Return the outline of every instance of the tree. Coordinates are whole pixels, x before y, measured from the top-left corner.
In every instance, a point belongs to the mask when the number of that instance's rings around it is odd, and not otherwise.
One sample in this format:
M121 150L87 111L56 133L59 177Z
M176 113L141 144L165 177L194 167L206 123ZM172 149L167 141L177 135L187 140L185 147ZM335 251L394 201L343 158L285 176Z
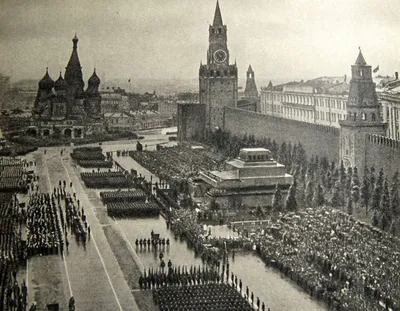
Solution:
M322 188L321 184L318 184L314 192L313 201L313 206L316 207L321 207L324 205L325 201L323 188Z
M314 194L314 185L312 181L309 181L307 184L305 191L305 204L309 207L311 206Z
M307 164L307 160L306 153L301 143L299 142L296 149L296 164L298 164L302 166L306 166Z
M337 180L334 187L333 194L331 200L331 205L336 208L343 207L344 205L344 198L342 192L342 185L340 182L340 180Z
M281 145L279 152L278 159L279 162L287 166L287 151L286 142L283 142Z
M373 190L372 196L371 209L375 211L379 211L380 209L381 193L382 191L380 185L379 187L379 182L377 181Z
M360 198L360 191L358 175L357 168L354 168L351 180L350 188L351 190L351 199L353 203L354 201L356 208Z
M357 206L360 199L360 190L359 186L352 183L351 190L351 194L350 198L353 203L354 201L354 203L357 209Z
M384 174L383 169L381 169L378 175L378 177L376 181L376 185L380 188L382 194L383 183L384 181Z
M311 182L315 181L315 174L314 169L312 164L310 163L307 168L306 175L306 180L307 182Z
M366 214L368 214L368 211L369 203L371 195L370 190L371 192L370 181L370 175L367 167L365 166L364 170L364 174L361 189L361 199L362 203L365 207Z
M380 203L381 217L381 226L382 230L386 230L384 229L387 228L390 223L392 219L392 216L390 202L388 184L387 180L385 178L383 185L383 189Z
M394 175L392 180L390 192L391 210L394 218L398 218L400 215L400 204L399 185L399 171L396 171Z
M340 181L344 184L346 181L346 170L344 166L343 160L342 159L339 170L339 175Z
M294 179L294 180L291 186L290 186L288 195L286 199L285 207L287 211L296 211L298 207L296 198L297 184L296 179Z
M353 213L353 207L352 200L353 199L349 198L347 204L347 213L350 215L354 214Z
M260 205L258 204L257 203L256 212L257 217L261 219L264 215L264 213Z
M371 222L372 226L377 227L379 224L378 212L376 211L374 211L373 214L372 220Z
M276 184L276 187L273 199L272 206L273 212L281 212L283 211L282 196L281 190L279 184Z

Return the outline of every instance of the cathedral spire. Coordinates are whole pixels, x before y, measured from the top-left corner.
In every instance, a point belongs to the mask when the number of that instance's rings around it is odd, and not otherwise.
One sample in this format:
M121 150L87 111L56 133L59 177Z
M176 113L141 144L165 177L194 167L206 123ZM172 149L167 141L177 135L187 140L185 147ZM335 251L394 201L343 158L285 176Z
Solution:
M219 5L219 1L217 0L217 2L215 12L213 24L213 26L223 26L222 17Z
M72 40L73 44L73 49L68 63L66 69L64 77L69 86L72 88L72 95L79 96L83 94L84 83L83 78L80 61L78 55L77 45L79 41L76 34Z

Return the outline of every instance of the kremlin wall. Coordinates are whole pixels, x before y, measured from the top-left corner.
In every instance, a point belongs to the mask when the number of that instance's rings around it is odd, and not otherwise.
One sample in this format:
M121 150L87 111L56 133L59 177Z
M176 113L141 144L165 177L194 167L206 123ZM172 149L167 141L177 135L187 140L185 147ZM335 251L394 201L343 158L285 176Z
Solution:
M339 130L336 128L308 123L276 117L234 108L225 108L224 129L238 136L253 135L257 138L261 138L265 137L276 141L279 145L283 142L290 142L294 143L301 142L308 155L312 155L325 156L329 159L338 162L339 158Z

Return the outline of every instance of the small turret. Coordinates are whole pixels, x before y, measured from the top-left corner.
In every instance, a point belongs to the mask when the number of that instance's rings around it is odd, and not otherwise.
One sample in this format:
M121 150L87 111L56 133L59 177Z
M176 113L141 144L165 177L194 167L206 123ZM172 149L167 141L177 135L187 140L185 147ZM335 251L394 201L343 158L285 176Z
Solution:
M88 83L89 86L97 86L97 88L100 84L100 80L96 73L96 69L94 69L94 71L91 77L89 78Z
M61 71L59 77L56 81L55 80L54 87L56 91L57 92L61 91L65 91L68 87L68 86L67 82L63 79Z
M247 76L246 85L244 93L245 97L258 97L258 93L257 86L256 87L254 72L250 64L249 66L246 74Z
M96 69L94 69L94 71L91 77L89 78L88 83L88 87L86 91L87 94L98 94L98 91L100 83L101 82L99 78L96 73Z
M54 82L51 78L48 73L48 68L46 68L46 72L43 78L38 82L39 89L44 90L51 90L54 86Z

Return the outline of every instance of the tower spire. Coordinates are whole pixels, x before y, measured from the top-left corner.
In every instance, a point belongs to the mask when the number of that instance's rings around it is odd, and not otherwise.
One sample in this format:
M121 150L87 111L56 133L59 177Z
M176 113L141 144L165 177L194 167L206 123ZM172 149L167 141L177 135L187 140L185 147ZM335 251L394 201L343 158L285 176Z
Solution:
M223 26L222 17L219 5L219 1L217 0L215 12L213 24L213 26Z
M64 78L67 82L70 87L71 87L72 93L76 96L83 94L84 83L83 78L80 61L78 56L78 52L77 48L78 40L76 33L73 39L72 38L73 44L73 49L68 63L65 71Z
M363 66L367 65L367 64L364 58L360 47L359 48L359 53L355 63L355 65L359 65Z

